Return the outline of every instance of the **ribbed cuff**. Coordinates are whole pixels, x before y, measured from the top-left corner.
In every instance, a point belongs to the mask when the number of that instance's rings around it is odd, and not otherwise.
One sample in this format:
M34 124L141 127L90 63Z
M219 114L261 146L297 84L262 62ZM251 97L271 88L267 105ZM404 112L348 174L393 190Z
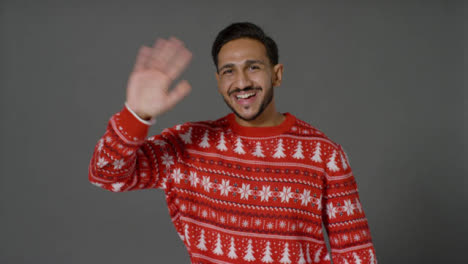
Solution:
M128 143L132 144L144 141L148 133L151 122L146 121L144 122L133 113L131 111L128 107L124 107L121 111L113 116L111 120L113 127L117 134Z
M157 119L153 118L152 119L148 121L141 118L130 108L126 102L125 101L125 106L130 113L137 119L141 122L145 124L150 126L155 124Z

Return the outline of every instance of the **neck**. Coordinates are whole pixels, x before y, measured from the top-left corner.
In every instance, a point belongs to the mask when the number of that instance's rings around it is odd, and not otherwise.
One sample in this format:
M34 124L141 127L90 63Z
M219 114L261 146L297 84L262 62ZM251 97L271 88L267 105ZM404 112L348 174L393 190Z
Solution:
M249 127L262 127L275 126L279 125L285 120L285 116L282 114L276 111L275 103L274 102L274 98L270 103L258 117L253 120L247 121L240 118L236 115L235 118L236 121L239 125Z

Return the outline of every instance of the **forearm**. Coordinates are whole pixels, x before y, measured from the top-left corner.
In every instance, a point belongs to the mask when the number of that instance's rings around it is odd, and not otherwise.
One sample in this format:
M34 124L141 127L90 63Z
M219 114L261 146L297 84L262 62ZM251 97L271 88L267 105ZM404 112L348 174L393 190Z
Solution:
M148 132L149 124L146 124L135 118L129 110L125 108L122 111L112 116L108 124L106 131L95 147L94 152L89 167L89 179L91 183L108 190L115 192L125 191L137 188L147 188L157 180L157 175L153 172L157 162L155 157L151 157L151 144L145 141Z

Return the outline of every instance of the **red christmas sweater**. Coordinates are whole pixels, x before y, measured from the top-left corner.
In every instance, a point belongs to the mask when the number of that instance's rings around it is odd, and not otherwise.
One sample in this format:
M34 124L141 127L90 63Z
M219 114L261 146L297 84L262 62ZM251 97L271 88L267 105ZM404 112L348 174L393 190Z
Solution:
M119 192L142 189L162 189L165 193L166 200L172 221L188 251L192 263L202 264L213 263L221 264L236 263L279 263L283 264L330 263L330 257L335 264L373 264L377 262L367 221L359 199L357 185L343 149L314 127L288 113L284 122L276 127L245 127L238 125L233 113L214 121L190 122L163 130L161 134L147 138L149 125L139 121L126 107L125 108L110 119L106 132L96 146L89 168L89 179L93 184L113 192ZM327 250L322 231L322 221L326 229L331 246L331 257Z

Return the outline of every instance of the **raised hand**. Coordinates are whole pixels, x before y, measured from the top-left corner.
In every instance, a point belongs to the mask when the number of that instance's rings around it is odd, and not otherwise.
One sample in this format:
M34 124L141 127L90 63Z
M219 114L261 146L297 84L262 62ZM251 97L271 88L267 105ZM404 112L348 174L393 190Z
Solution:
M178 83L173 89L169 90L172 83L182 72L186 67L190 61L192 56L191 52L185 48L184 44L178 39L172 37L168 39L157 39L152 48L144 46L140 48L132 73L130 75L127 86L127 105L139 116L143 119L149 120L169 110L189 93L191 88L188 82L184 80Z

